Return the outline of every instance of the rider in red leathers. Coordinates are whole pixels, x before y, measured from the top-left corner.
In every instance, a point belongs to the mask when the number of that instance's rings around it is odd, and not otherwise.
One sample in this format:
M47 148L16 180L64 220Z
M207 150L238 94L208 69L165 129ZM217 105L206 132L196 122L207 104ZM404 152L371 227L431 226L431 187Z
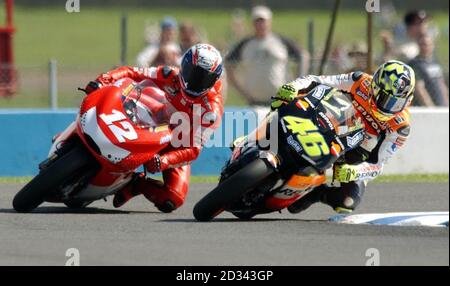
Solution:
M198 157L202 148L202 144L208 139L212 132L220 123L223 111L222 84L220 78L222 71L222 58L219 52L212 46L208 44L197 44L190 48L183 56L180 69L167 66L162 66L146 68L121 67L100 75L95 81L88 84L86 89L89 93L103 85L108 85L120 79L128 77L138 82L149 78L160 88L168 94L167 99L173 112L180 112L188 115L191 128L188 133L190 145L177 147L170 145L146 164L146 169L151 173L162 172L163 182L146 177L143 173L135 175L134 179L122 189L116 193L113 202L114 207L120 207L133 197L142 194L162 212L171 212L183 204L188 191L190 172L190 163ZM201 122L200 126L195 130L194 122ZM194 116L202 116L196 120Z

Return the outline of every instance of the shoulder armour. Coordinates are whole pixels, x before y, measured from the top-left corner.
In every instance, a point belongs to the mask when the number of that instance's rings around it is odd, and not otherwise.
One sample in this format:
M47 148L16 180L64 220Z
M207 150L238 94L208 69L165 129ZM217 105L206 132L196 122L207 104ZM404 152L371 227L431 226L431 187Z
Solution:
M405 137L408 137L410 133L410 125L407 125L400 127L397 131L398 134Z
M352 80L356 82L357 81L364 75L364 72L360 71L355 71L357 72L353 72L352 75Z

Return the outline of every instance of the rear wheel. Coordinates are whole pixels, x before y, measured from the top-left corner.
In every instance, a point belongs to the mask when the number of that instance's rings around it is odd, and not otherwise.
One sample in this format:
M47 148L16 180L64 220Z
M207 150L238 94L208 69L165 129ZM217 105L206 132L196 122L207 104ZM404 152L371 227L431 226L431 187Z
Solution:
M247 165L219 184L214 190L209 193L196 204L193 211L194 217L199 221L209 221L222 212L225 208L238 199L247 192L255 188L266 178L271 175L274 171L263 159L257 159L256 160Z
M16 211L21 212L30 212L44 202L45 198L66 182L76 174L85 169L91 164L91 156L84 146L77 144L66 153L55 159L55 161L49 164L35 177L17 193L13 200L13 206Z

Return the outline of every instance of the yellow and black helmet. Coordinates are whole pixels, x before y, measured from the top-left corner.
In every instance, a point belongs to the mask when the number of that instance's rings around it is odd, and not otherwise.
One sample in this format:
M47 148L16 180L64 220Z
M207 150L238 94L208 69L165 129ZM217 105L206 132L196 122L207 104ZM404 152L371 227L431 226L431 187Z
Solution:
M413 69L405 63L399 61L391 60L381 65L374 74L371 85L372 91L371 104L374 115L380 120L388 120L409 106L413 98L415 83L415 74Z

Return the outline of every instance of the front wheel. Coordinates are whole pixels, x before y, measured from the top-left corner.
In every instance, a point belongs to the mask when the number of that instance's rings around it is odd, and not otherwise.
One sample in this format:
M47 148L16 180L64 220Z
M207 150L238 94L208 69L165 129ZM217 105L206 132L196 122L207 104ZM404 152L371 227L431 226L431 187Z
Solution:
M238 199L247 192L255 188L266 178L271 175L274 171L272 167L262 159L257 159L252 162L235 173L217 186L214 190L209 193L196 204L193 211L194 218L199 221L208 221L212 219L224 210L225 208Z
M81 145L75 145L75 146L53 162L44 169L17 193L13 200L13 206L16 211L21 212L30 212L41 204L47 196L57 189L66 182L68 178L73 178L74 175L88 167L91 162L91 156L87 150Z

